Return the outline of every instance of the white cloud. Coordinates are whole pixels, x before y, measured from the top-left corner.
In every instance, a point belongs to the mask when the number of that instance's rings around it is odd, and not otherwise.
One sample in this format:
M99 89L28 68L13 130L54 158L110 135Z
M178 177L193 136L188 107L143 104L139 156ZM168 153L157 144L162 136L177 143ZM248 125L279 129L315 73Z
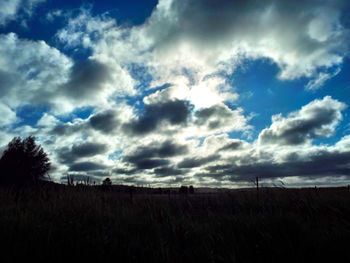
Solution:
M0 97L6 96L7 103L12 107L16 107L23 104L30 103L56 103L50 100L54 100L60 85L67 81L69 70L72 65L72 61L56 49L49 46L43 41L34 41L19 39L15 33L10 33L6 35L0 35L0 53L3 54L0 61L0 73L3 77Z
M66 48L74 48L78 46L82 46L85 48L91 48L96 40L102 37L103 33L110 30L116 26L115 20L109 18L102 15L102 16L93 17L90 12L91 12L91 6L83 6L80 10L79 16L69 18L67 26L56 33L56 37L64 44Z
M14 108L24 104L44 104L50 106L56 114L63 113L67 113L78 107L86 106L105 107L114 96L122 96L135 93L133 80L125 70L96 60L92 58L80 63L73 64L72 60L55 48L49 46L43 41L32 41L18 38L13 32L5 35L0 35L0 53L3 55L0 61L0 66L1 86L0 97L6 97L7 104Z
M42 127L51 128L56 126L60 124L61 122L55 117L54 116L47 113L44 113L43 115L38 121L36 125Z
M223 67L226 71L234 69L235 63L224 64L232 59L239 63L241 56L252 58L266 57L277 63L281 70L279 75L280 79L294 79L302 76L313 77L317 68L322 67L328 68L341 63L343 57L348 50L346 42L349 32L340 25L338 7L328 2L324 2L321 11L319 5L311 1L304 1L303 5L293 4L288 1L275 2L271 1L263 1L258 4L254 1L222 1L214 6L208 1L188 0L190 1L173 2L167 5L161 2L146 24L140 29L134 30L141 36L153 44L155 64L164 75L167 66L171 67L173 71L179 70L183 67L194 68L202 76ZM322 33L316 21L323 21ZM327 19L322 19L327 14Z
M10 108L6 105L0 102L0 117L1 115L0 122L0 127L15 123L18 119L15 112Z
M161 0L147 21L139 26L127 26L119 25L107 15L92 17L88 8L81 10L81 14L70 20L68 26L58 32L57 37L69 48L80 46L92 49L94 59L119 70L123 80L131 85L138 83L129 76L127 69L133 63L144 66L152 77L151 88L169 83L179 87L186 86L182 91L182 96L190 96L192 103L201 107L209 106L205 101L198 102L197 93L205 94L218 102L224 94L212 93L212 88L202 87L207 80L207 76L212 76L219 72L231 73L246 59L254 59L267 58L278 65L280 70L277 77L283 80L291 80L303 77L310 78L307 89L316 89L335 74L328 73L330 69L341 64L349 49L348 39L350 31L342 26L340 18L344 1L324 1L322 5L314 1L305 1L301 4L288 1L221 1L214 5L209 1L190 0L184 1ZM184 70L191 73L189 84L184 81Z
M337 75L340 71L340 69L338 68L332 73L328 73L320 72L317 77L316 75L315 78L311 80L307 83L306 88L310 90L314 90L318 89L323 86L326 81L332 78Z
M292 145L296 145L310 142L316 138L333 136L335 128L342 119L341 111L345 109L346 105L343 103L326 96L321 100L315 100L304 106L298 111L292 112L286 117L284 117L280 114L272 116L272 123L270 127L263 130L259 136L259 144L273 144Z

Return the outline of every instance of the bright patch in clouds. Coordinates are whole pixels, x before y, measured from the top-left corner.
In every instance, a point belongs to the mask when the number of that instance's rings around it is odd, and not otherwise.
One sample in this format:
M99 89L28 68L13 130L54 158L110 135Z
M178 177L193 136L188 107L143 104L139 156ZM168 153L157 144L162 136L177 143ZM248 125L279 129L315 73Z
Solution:
M151 13L136 11L137 0L130 1L127 11L128 17L113 12L120 7L117 2L112 10L106 10L102 1L78 5L37 0L20 0L0 2L0 80L1 146L5 146L11 137L35 135L49 154L54 167L50 174L56 181L64 180L67 173L82 178L88 176L99 182L108 176L116 183L165 185L188 184L231 187L248 185L252 178L258 176L267 184L281 179L291 186L308 185L319 182L330 185L347 183L350 175L350 153L348 128L350 98L344 95L349 88L349 38L348 17L349 3L345 1L306 1L295 3L287 0L273 1L228 1L190 0L182 1L160 0L156 5L143 3ZM50 36L41 32L53 32Z

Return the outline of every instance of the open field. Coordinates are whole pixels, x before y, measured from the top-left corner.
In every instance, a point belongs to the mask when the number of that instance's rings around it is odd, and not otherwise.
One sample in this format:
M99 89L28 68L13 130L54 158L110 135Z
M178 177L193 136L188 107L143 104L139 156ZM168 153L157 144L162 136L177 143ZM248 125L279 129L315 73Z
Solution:
M40 190L24 190L20 193L4 189L0 190L0 222L1 258L8 262L25 257L34 257L38 260L60 261L74 258L110 262L271 262L316 262L327 259L333 262L350 262L350 255L348 251L350 243L350 191L346 188L304 189L285 189L269 188L261 189L258 198L255 190L231 191L223 193L183 195L175 194L154 194L105 191L92 187L46 187Z

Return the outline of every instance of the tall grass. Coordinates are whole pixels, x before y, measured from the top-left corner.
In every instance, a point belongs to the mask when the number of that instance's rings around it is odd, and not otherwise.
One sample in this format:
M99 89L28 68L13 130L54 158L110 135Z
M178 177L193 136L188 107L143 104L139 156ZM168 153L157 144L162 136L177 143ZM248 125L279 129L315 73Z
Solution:
M24 190L19 194L5 189L0 190L0 255L3 260L12 262L23 257L33 257L40 260L60 261L70 259L122 262L314 262L327 259L337 262L350 262L350 257L347 251L350 240L350 193L346 188L328 189L260 189L258 201L254 191L242 191L212 194L174 195L159 195L137 194L131 195L109 191L102 191L92 187L64 187L55 189L51 188Z

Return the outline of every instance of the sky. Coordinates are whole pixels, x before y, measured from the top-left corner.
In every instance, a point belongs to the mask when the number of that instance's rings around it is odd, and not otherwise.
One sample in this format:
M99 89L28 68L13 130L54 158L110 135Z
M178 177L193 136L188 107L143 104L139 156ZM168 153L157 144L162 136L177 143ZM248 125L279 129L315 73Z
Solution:
M0 0L0 153L14 136L26 137L32 135L48 154L52 164L49 177L54 181L65 183L69 174L80 180L87 178L98 183L108 177L116 184L167 186L193 185L197 187L224 187L231 188L253 186L256 176L264 186L306 187L346 185L350 183L350 57L350 3L346 0L310 0L300 1L278 0L186 0L182 1L168 0L91 1L71 0Z

